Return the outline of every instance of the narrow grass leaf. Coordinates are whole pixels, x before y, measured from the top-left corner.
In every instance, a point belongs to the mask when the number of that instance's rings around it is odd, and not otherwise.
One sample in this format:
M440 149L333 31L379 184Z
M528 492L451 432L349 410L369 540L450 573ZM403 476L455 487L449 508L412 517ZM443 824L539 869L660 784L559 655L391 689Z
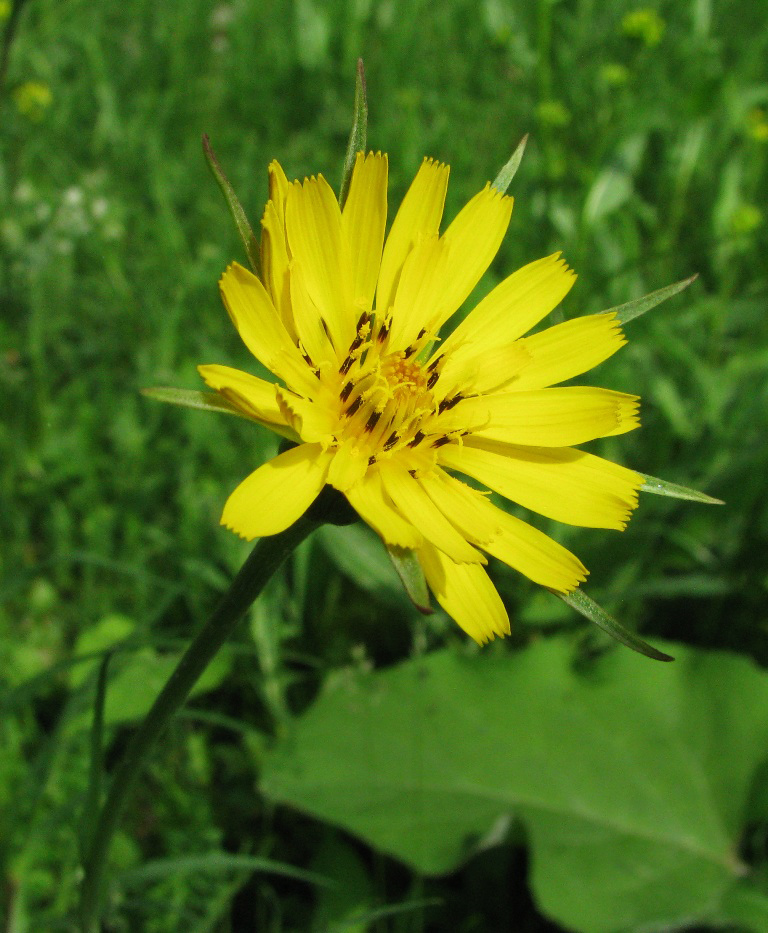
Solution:
M193 409L222 412L239 416L248 420L246 415L228 402L222 396L215 392L179 389L171 387L152 387L140 389L141 394L149 398L176 405Z
M682 291L690 285L698 278L698 273L688 278L653 292L645 296L606 310L601 313L615 313L620 323L625 323L639 316Z
M358 58L355 87L354 118L344 162L339 198L339 204L343 209L348 193L357 152L365 152L367 137L367 128L368 112L366 82L364 68L362 59Z
M224 196L242 241L251 266L255 274L259 275L260 265L260 251L259 244L244 210L237 197L231 184L223 172L219 163L212 149L208 135L203 133L202 140L203 150L208 165Z
M341 933L352 928L360 928L367 929L373 922L389 917L422 910L429 907L440 906L444 903L441 898L432 897L405 902L400 904L386 905L357 914L345 920L337 921L331 928L332 933Z
M182 857L153 860L120 875L120 882L128 886L141 885L162 880L170 876L229 873L235 871L261 872L280 875L323 887L335 887L336 881L320 874L296 868L276 860L244 854L235 854L219 851Z
M578 589L568 594L551 591L569 606L594 623L622 644L647 657L660 661L669 662L675 658L656 649L625 628L582 591Z
M710 496L699 491L663 480L643 473L644 482L640 489L644 492L707 504L724 505L724 501Z
M506 164L502 168L491 185L502 193L506 192L518 169L522 159L529 136L526 134L522 139Z
M388 544L387 549L390 557L408 595L416 608L425 615L433 612L430 603L428 589L421 566L413 550Z
M86 854L89 850L96 820L101 803L103 780L103 749L104 715L108 668L113 653L109 650L104 656L99 667L96 684L90 742L89 780L84 803L80 829L80 842L81 861L85 861Z

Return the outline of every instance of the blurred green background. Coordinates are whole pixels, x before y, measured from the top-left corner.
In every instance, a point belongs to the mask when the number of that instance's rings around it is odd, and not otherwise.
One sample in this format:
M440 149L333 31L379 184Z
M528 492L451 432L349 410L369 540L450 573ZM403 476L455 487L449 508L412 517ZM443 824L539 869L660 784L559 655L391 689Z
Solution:
M266 165L278 157L290 178L321 171L337 185L350 125L355 59L365 57L370 106L369 146L389 152L391 214L425 154L451 164L447 218L496 173L525 132L530 144L511 190L517 200L508 236L481 290L528 261L561 249L580 279L553 321L616 305L698 272L692 288L627 327L631 343L589 380L643 396L643 429L593 448L644 472L704 490L728 503L717 509L646 495L625 534L553 528L592 570L587 591L622 621L678 656L676 665L657 665L616 646L542 590L497 564L490 569L513 619L513 638L478 651L442 613L421 620L405 599L379 541L360 526L322 531L305 544L249 615L155 755L114 847L105 929L118 931L543 931L768 930L768 648L766 620L768 333L766 162L768 149L768 30L763 3L740 0L599 3L594 0L239 0L27 1L17 22L0 109L0 889L6 931L72 930L78 883L78 824L88 776L88 726L99 654L115 644L107 704L110 769L195 628L206 618L249 549L217 524L223 503L238 481L276 450L276 439L242 421L162 406L138 395L146 385L200 388L196 363L251 365L218 300L216 279L242 248L199 148L205 131L254 223L266 199ZM0 0L0 29L14 22L14 2Z

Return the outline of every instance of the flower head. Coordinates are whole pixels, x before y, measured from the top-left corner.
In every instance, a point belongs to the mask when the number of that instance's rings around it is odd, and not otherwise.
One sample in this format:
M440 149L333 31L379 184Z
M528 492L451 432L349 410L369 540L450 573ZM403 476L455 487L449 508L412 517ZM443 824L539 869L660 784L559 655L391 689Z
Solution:
M610 357L625 341L614 314L590 315L523 336L557 306L576 278L558 254L528 264L495 287L444 340L440 329L463 304L496 255L510 220L513 200L489 184L464 207L441 235L440 231L449 168L425 159L397 212L387 237L387 157L380 153L357 157L344 210L321 175L290 184L277 162L271 163L269 198L262 220L261 279L236 263L227 269L220 282L224 305L247 348L276 377L272 382L219 364L199 367L203 379L244 415L297 442L295 446L256 469L230 494L221 522L246 539L282 532L306 511L327 483L336 488L389 546L414 550L437 601L479 643L510 631L505 608L484 568L489 553L540 584L565 594L587 578L585 566L559 543L490 502L489 490L545 516L573 525L622 529L636 505L641 475L575 447L594 438L623 433L638 426L636 397L599 388L558 386ZM456 475L473 478L483 491Z

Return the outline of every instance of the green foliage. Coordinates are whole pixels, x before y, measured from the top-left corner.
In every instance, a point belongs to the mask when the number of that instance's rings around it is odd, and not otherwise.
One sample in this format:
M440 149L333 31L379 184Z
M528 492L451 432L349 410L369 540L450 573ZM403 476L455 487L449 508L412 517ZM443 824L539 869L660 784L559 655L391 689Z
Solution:
M768 676L744 659L675 646L676 666L660 668L626 651L613 651L598 661L580 661L569 640L553 638L511 656L484 657L441 650L378 673L342 671L329 681L321 698L288 731L265 761L261 787L269 797L342 827L427 875L454 871L479 849L501 844L514 820L521 820L533 848L533 888L543 912L568 928L593 933L641 929L676 929L685 924L728 918L732 903L749 899L755 919L744 927L759 933L768 919L768 898L741 859L738 847L750 817L748 796L768 743Z
M587 912L625 919L609 933L677 928L765 929L768 806L763 679L747 663L712 651L724 647L766 664L768 324L765 33L761 4L494 0L326 0L59 3L29 0L18 22L0 112L0 847L3 925L17 932L72 928L78 876L78 821L89 787L90 729L99 663L108 649L104 741L107 772L119 761L129 732L245 557L244 545L217 524L228 491L277 448L278 439L245 419L157 404L140 389L178 385L177 403L209 407L195 365L218 362L260 372L229 326L215 284L227 263L248 258L199 148L208 133L245 214L257 228L266 193L266 166L277 157L291 178L320 171L336 180L349 136L357 58L365 60L369 102L368 146L389 152L391 207L397 204L425 154L451 163L447 218L499 170L526 132L528 148L509 189L516 199L510 232L479 293L522 264L559 249L580 279L554 320L629 304L699 273L692 287L627 326L628 346L594 373L593 382L643 396L643 428L594 448L672 486L700 489L728 503L721 509L648 495L624 535L559 527L555 532L591 569L589 592L610 614L652 644L675 639L675 664L659 665L621 649L590 666L606 640L574 612L497 563L488 567L514 619L512 639L476 652L440 610L423 617L407 599L384 547L362 526L327 529L304 545L261 600L189 709L175 721L125 818L112 858L107 920L114 930L267 930L549 930L541 910L578 933ZM449 777L473 774L486 796L443 811L434 839L466 820L466 837L444 849L448 878L424 880L416 870L421 816L436 813L424 782L364 816L384 832L394 808L425 803L410 823L386 841L331 813L318 818L269 804L256 789L273 741L279 753L357 683L361 711L372 695L420 670L435 671L401 710L400 761L331 759L315 776L320 790L343 768L359 767L358 799L377 790L373 778L434 754ZM573 804L550 818L518 797L525 778L541 798L548 778L599 813L623 817L609 827L578 819ZM515 745L506 759L489 755L490 735L506 750L517 734L538 745L539 781ZM340 721L334 740L381 742L371 722ZM626 866L645 865L659 920L633 921L650 901ZM578 635L584 659L577 671L565 664L562 629ZM708 870L713 881L709 900L683 911ZM644 841L619 831L653 823L658 830ZM31 108L28 81L50 89ZM678 809L670 790L676 767L682 778ZM338 880L330 889L291 869ZM520 731L525 709L542 727ZM419 661L375 675L416 652ZM426 724L441 722L442 748ZM437 693L438 672L455 690Z

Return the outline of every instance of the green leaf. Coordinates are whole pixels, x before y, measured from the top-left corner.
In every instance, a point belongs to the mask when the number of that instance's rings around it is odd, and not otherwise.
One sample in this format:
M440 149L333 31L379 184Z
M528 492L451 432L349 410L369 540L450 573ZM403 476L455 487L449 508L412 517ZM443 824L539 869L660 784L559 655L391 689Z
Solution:
M196 390L188 390L169 387L152 387L140 389L141 394L152 399L183 407L195 409L235 415L249 421L262 425L275 433L293 442L298 440L297 435L287 426L269 423L248 415L229 402L218 393Z
M203 133L202 139L203 151L208 165L224 196L244 246L247 257L255 274L259 276L260 264L260 250L259 243L255 236L251 225L240 202L235 193L231 184L225 175L212 149L208 135Z
M324 525L316 531L316 536L331 560L358 586L377 600L392 606L409 606L407 595L390 561L380 538L363 522L344 526Z
M425 615L433 612L430 602L429 593L424 574L414 550L387 544L387 550L394 566L402 582L408 596L416 608Z
M367 140L367 128L368 112L366 82L364 68L362 59L358 59L355 86L354 118L344 162L339 198L340 207L344 207L348 193L357 153L365 151Z
M518 169L522 159L528 139L527 133L520 142L509 160L502 168L491 185L502 193L506 192Z
M709 504L724 505L724 501L690 488L672 483L643 473L644 482L640 489L641 491L669 497Z
M698 273L688 278L653 292L645 296L606 310L600 313L615 313L619 322L623 324L641 315L682 291L690 285L698 278Z
M93 831L101 802L104 769L103 754L104 714L108 669L113 652L107 651L99 666L96 684L90 742L89 779L81 818L80 841L81 862L83 861L90 847Z
M581 589L577 589L567 594L549 590L556 596L622 644L643 655L652 659L666 662L673 661L674 658L654 648L625 628L604 610Z
M280 875L322 886L331 886L335 883L331 879L313 872L295 868L285 863L266 858L242 854L235 854L217 851L203 854L162 859L146 862L138 868L120 874L120 881L127 885L145 884L161 880L170 876L230 873L234 871L261 872Z
M578 665L572 639L546 638L515 654L436 652L380 672L345 671L329 682L317 702L282 735L263 763L262 788L268 797L339 826L424 874L448 873L517 820L524 824L532 850L531 884L541 912L565 928L585 933L691 928L718 914L736 887L755 890L737 854L753 779L768 747L768 676L748 659L676 645L676 665L651 665L631 652L614 651ZM760 933L766 929L756 923L745 931Z

